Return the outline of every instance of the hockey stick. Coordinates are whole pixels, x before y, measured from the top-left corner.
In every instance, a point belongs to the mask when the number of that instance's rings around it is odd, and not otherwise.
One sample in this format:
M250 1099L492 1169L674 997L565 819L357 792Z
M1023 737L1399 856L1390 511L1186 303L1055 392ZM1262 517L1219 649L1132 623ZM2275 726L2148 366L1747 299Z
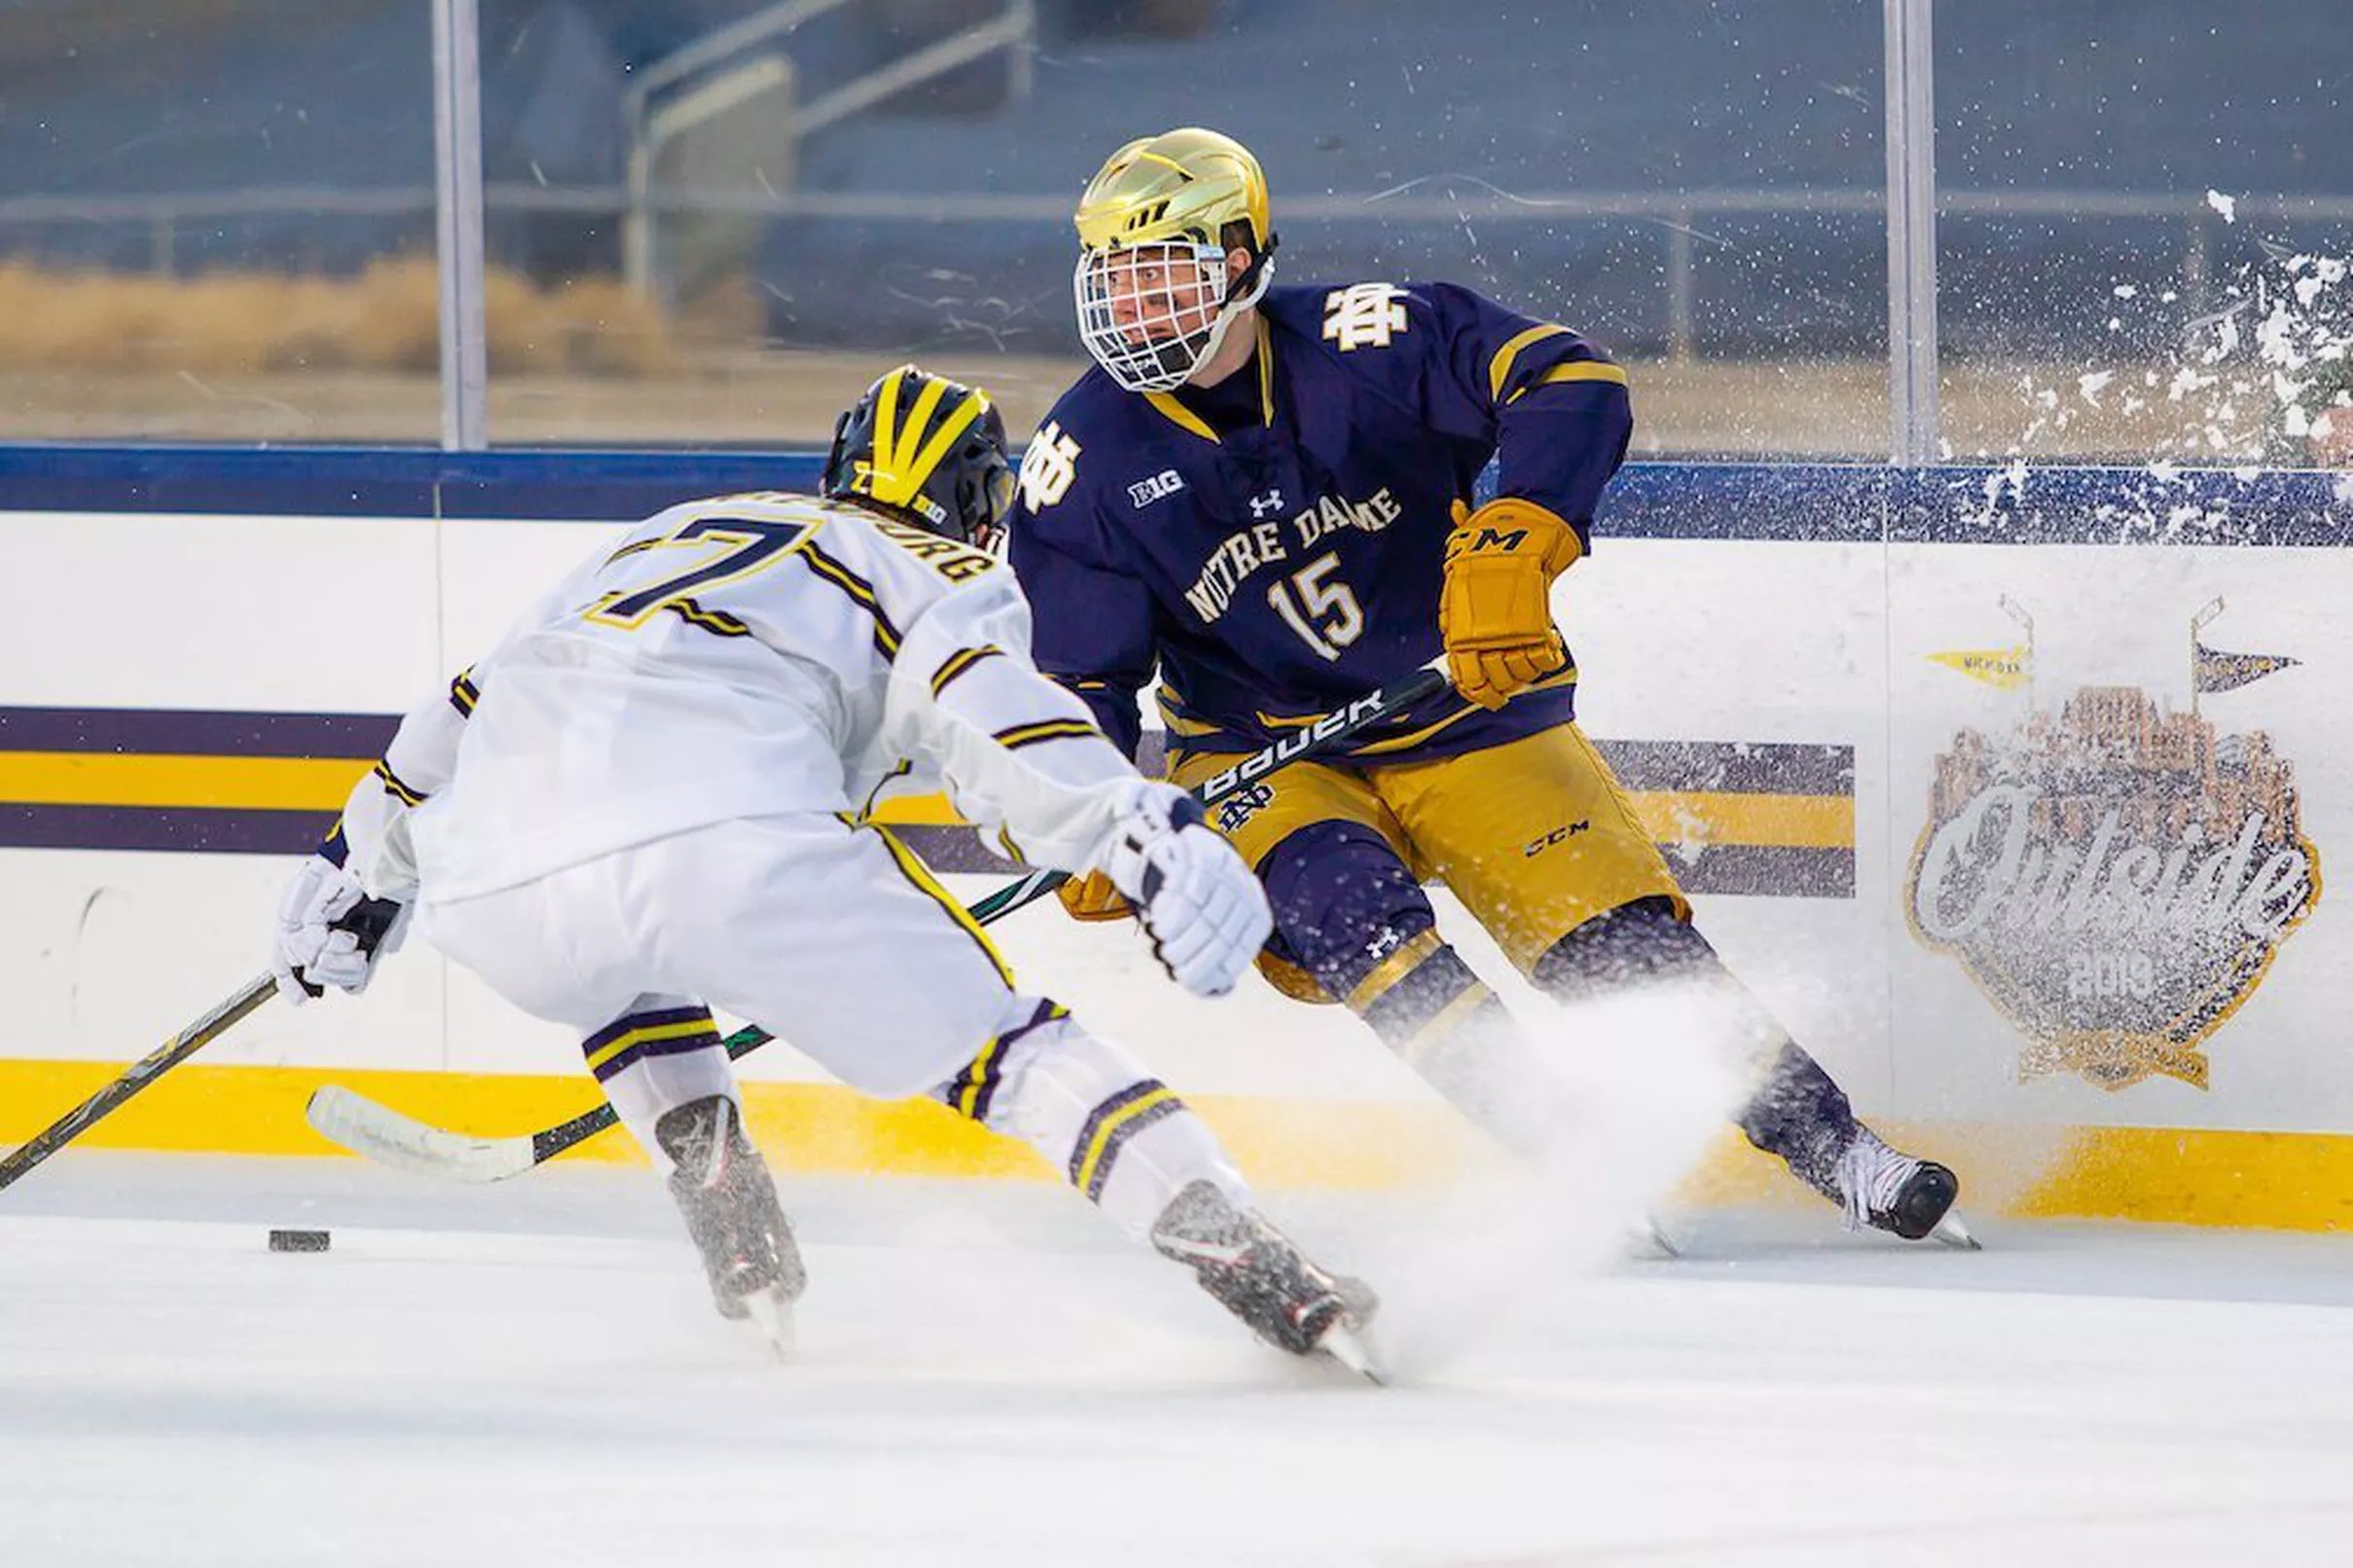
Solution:
M485 1138L453 1132L408 1117L353 1091L333 1085L316 1090L306 1106L305 1117L320 1134L352 1152L401 1168L473 1182L495 1182L520 1174L614 1126L618 1119L609 1102L536 1133ZM1433 660L1220 771L1193 791L1206 807L1293 762L1323 751L1444 689L1448 681L1442 660ZM968 906L967 913L985 926L1039 898L1069 879L1061 870L1038 870ZM747 1027L722 1041L731 1061L769 1042L773 1036L756 1027Z
M88 1099L0 1161L0 1189L5 1189L155 1081L158 1077L241 1021L275 993L278 985L273 974L263 973L134 1064Z
M521 1174L615 1126L618 1119L610 1102L602 1102L574 1118L533 1133L484 1138L448 1131L408 1116L345 1087L328 1084L313 1093L305 1107L305 1118L318 1133L348 1151L388 1166L440 1178L476 1183L498 1182ZM766 1044L774 1037L756 1027L745 1027L721 1042L731 1061Z
M1192 792L1205 807L1296 760L1322 751L1447 687L1448 679L1442 657L1330 713L1207 780ZM979 900L967 910L982 924L1034 901L1070 879L1066 873L1044 868Z

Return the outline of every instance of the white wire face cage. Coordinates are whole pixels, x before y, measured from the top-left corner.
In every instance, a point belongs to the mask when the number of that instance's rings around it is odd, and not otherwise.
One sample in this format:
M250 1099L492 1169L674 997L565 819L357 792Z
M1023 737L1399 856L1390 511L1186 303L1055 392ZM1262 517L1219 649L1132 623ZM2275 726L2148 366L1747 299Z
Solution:
M1147 243L1111 250L1083 251L1072 278L1082 339L1093 358L1119 385L1131 392L1166 391L1182 385L1197 365L1214 351L1229 318L1225 310L1229 276L1225 252L1219 245L1172 241Z

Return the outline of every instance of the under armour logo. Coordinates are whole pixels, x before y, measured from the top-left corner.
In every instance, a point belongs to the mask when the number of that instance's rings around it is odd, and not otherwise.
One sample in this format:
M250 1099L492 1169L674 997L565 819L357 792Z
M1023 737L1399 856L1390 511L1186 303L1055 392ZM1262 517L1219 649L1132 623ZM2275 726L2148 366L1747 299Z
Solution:
M1249 498L1248 505L1254 518L1261 519L1271 514L1279 514L1284 505L1282 491L1276 487L1263 495Z

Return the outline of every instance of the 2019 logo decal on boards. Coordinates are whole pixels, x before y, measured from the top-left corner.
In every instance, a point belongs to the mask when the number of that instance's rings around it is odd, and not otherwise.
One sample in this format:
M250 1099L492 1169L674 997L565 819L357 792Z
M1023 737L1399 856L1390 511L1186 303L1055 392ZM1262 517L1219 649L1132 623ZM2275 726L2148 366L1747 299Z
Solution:
M1936 762L1928 819L1915 846L1904 896L1914 936L1931 949L1951 955L2027 1043L2019 1060L2021 1078L2068 1071L2112 1092L2162 1075L2204 1089L2210 1066L2200 1047L2258 987L2282 946L2320 900L2320 854L2303 835L2294 768L2262 730L2229 734L2198 711L2168 713L2137 686L2084 686L2054 713L2031 710L2007 735L1963 729ZM2194 640L2193 692L2228 691L2298 662L2285 656L2220 653ZM2018 668L1977 678L2012 690Z

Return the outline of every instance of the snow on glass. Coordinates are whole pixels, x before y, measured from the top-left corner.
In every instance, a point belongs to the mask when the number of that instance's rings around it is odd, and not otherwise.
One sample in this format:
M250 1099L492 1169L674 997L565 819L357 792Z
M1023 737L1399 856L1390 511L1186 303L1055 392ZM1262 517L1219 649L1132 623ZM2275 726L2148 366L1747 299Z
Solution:
M2142 429L2149 416L2171 408L2176 417L2137 443L2149 483L2099 512L2133 536L2166 538L2228 526L2229 498L2194 498L2184 470L2227 468L2243 480L2267 468L2353 462L2353 264L2343 258L2292 250L2258 237L2258 255L2235 264L2211 294L2212 308L2194 312L2181 287L2122 280L2112 286L2107 331L2117 342L2157 345L2112 363L2088 363L2064 371L2022 370L2017 383L2023 423L2002 450L1982 453L2002 465L1980 480L1984 518L2024 500L2034 450L2073 431L2079 444L2088 425ZM2236 223L2236 199L2209 191L2206 204L2230 226Z

